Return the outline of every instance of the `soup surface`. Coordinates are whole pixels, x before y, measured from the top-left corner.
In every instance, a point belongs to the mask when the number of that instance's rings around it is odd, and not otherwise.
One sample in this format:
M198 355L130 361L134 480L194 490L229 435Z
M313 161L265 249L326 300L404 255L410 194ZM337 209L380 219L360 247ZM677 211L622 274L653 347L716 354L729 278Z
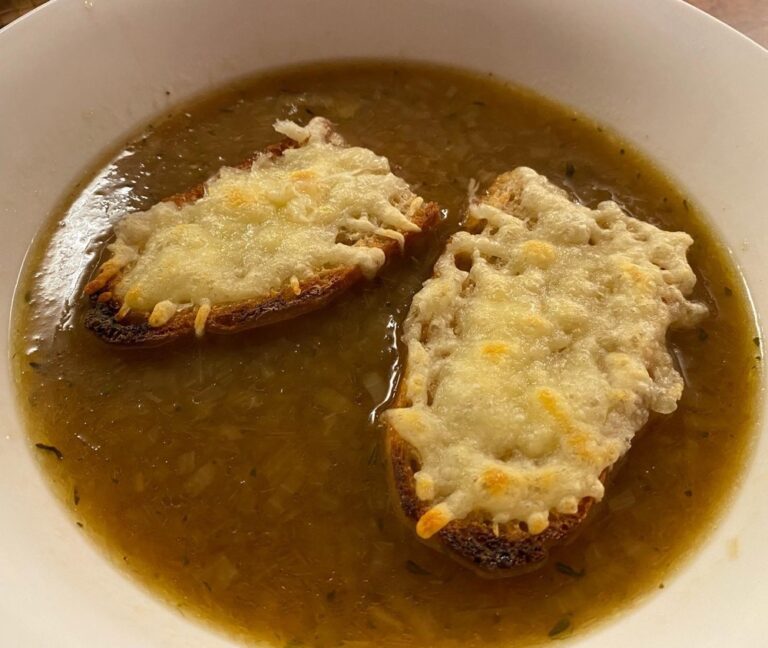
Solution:
M225 90L155 121L77 190L34 245L20 289L13 335L17 379L36 453L79 525L125 567L183 611L205 619L243 639L283 646L520 646L572 635L663 584L671 569L708 528L737 481L748 449L759 368L760 347L738 274L686 198L641 155L579 114L493 80L448 69L378 63L348 63L280 71ZM675 414L654 419L637 439L592 520L574 542L555 551L543 569L510 579L488 580L421 544L401 519L389 491L376 412L386 403L398 375L397 334L411 299L462 216L471 177L485 187L496 174L519 165L532 166L590 206L611 197L633 215L668 229L686 229L696 240L689 257L700 279L695 296L709 305L712 313L696 330L672 332L670 341L688 386ZM113 222L127 210L141 209L204 180L224 164L235 164L280 137L271 129L276 118L304 121L317 114L329 117L348 141L387 156L418 193L441 204L447 215L438 232L390 265L377 280L351 292L330 307L291 322L230 337L211 336L146 350L111 348L84 329L82 285L96 266Z

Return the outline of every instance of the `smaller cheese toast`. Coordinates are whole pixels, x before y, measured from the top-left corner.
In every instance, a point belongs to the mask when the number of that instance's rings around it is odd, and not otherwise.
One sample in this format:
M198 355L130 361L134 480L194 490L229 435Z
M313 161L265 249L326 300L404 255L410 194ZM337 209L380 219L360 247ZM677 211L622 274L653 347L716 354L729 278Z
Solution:
M705 306L687 300L696 280L685 256L692 237L682 232L667 232L625 214L614 202L603 202L594 211L570 200L566 193L529 168L520 168L499 176L482 199L472 199L465 223L468 230L454 234L435 266L434 274L414 298L402 332L408 355L392 407L383 414L391 472L403 512L415 524L417 535L445 548L455 557L492 575L510 574L542 564L552 546L568 539L582 525L592 505L603 497L605 480L653 411L664 414L675 410L684 385L666 345L668 328L692 325L707 313Z
M361 279L375 276L390 256L400 252L408 240L439 222L439 207L414 194L406 182L391 172L388 160L362 147L349 147L324 117L314 117L305 127L289 121L276 121L275 129L288 138L236 167L225 167L204 184L154 205L147 211L125 215L115 226L115 240L107 247L110 255L83 291L92 298L92 306L85 318L85 325L107 342L119 344L159 344L193 332L231 333L288 319L322 307Z

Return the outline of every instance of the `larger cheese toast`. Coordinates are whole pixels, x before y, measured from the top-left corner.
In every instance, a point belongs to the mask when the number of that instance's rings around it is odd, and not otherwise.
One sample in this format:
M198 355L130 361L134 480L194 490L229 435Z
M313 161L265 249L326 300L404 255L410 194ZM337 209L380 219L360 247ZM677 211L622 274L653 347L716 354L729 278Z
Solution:
M529 168L519 168L499 176L482 199L471 199L465 230L453 236L421 291L415 295L402 332L408 356L392 407L383 416L393 479L404 514L415 523L417 535L448 550L452 555L491 574L504 575L541 565L553 545L567 540L582 525L591 507L603 497L606 478L653 412L667 414L675 410L685 385L666 346L668 328L690 325L706 314L706 306L687 300L697 280L685 257L692 240L687 233L663 231L624 213L614 202L604 202L593 210L570 200L566 193Z

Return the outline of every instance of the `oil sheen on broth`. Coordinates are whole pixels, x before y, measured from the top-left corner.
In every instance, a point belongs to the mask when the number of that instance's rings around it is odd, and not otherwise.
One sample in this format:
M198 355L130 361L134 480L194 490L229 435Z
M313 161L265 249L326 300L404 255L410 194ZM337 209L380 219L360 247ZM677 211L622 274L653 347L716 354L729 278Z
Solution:
M216 94L152 123L70 198L35 245L20 289L14 331L15 364L31 442L55 447L62 455L38 447L37 455L78 522L117 561L180 608L244 638L294 646L522 646L577 632L662 585L671 568L705 531L737 480L748 448L761 353L739 277L687 200L639 154L580 115L490 79L424 66L350 63L283 71ZM668 229L688 230L696 241L689 258L700 279L695 297L707 301L713 314L696 330L673 333L670 339L688 386L675 414L653 420L635 443L592 521L572 544L555 551L545 568L511 579L487 580L422 545L401 521L389 493L376 411L386 400L397 374L396 334L412 296L427 276L448 235L457 229L471 177L486 185L494 175L519 165L532 166L591 206L612 197L633 215ZM202 181L224 164L235 164L278 138L270 126L277 117L305 121L317 113L332 119L347 140L386 155L421 195L440 202L448 214L438 233L392 264L379 278L322 311L285 324L231 337L213 337L147 350L110 348L83 328L81 288L102 250L111 223L127 209L140 209Z

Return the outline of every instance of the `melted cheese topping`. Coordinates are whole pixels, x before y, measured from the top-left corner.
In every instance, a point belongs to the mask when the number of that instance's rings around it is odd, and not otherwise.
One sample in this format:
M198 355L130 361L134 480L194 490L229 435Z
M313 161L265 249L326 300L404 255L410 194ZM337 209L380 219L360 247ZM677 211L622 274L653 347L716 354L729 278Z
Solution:
M595 211L569 201L566 194L530 169L520 168L498 179L511 192L507 203L476 202L470 207L469 222L485 226L479 234L460 232L453 237L436 265L435 274L415 297L403 330L408 353L404 384L405 407L387 411L386 421L419 452L422 468L415 475L416 496L433 504L416 525L418 534L427 538L452 520L480 510L495 522L524 521L531 533L539 533L548 527L550 512L575 513L583 497L603 498L602 474L626 452L635 433L645 424L650 412L674 412L684 386L664 342L668 327L689 324L707 312L704 306L686 300L696 281L685 257L692 238L682 232L666 232L624 214L614 202L602 202Z
M300 143L300 147L285 150L280 157L262 153L249 169L225 168L205 186L205 195L194 203L178 207L174 202L161 202L146 211L125 216L116 226L116 241L108 247L113 255L108 264L111 273L124 272L113 288L113 295L123 302L123 311L136 310L150 312L150 326L163 326L181 306L204 305L205 316L195 323L201 331L211 305L257 298L288 288L297 295L300 282L327 268L359 266L366 276L373 276L385 261L383 250L365 243L375 236L396 239L402 246L405 232L420 231L411 219L424 201L413 194L405 181L391 173L388 160L365 148L347 147L324 118L315 118L305 127L286 121L276 122L275 129Z

